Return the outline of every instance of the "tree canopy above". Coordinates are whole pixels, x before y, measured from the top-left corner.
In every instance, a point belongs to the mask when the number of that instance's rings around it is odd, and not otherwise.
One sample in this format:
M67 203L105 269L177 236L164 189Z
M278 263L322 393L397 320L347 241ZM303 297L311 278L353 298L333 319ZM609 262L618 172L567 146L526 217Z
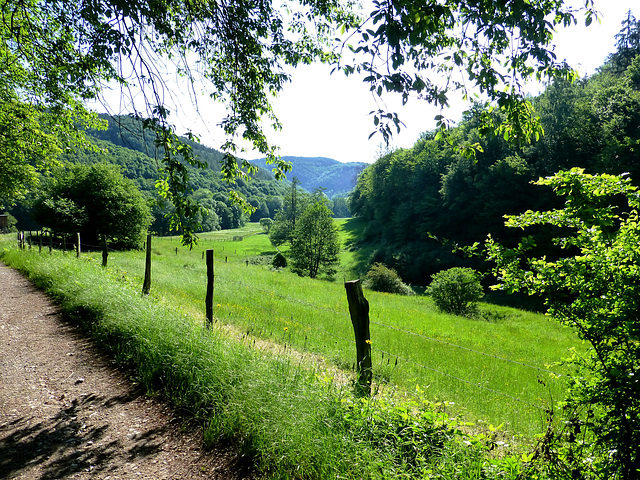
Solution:
M160 66L171 64L194 92L203 91L226 105L228 113L219 121L224 130L222 173L230 180L245 175L236 159L241 138L276 163L275 172L278 178L288 170L288 164L278 158L263 129L265 124L280 127L270 102L289 79L285 67L318 60L334 64L348 73L362 71L373 94L399 93L406 102L412 94L438 105L447 105L449 90L460 90L468 96L467 82L506 111L505 122L495 127L487 116L487 131L497 129L516 142L540 131L520 88L526 79L567 75L566 66L557 63L550 46L554 25L576 22L575 13L561 0L518 0L511 2L495 0L374 0L371 12L361 18L351 0L290 0L284 2L233 0L219 2L202 0L6 0L0 15L0 67L4 73L0 85L0 102L18 102L34 110L61 147L74 146L83 139L79 124L98 122L84 107L84 100L100 98L101 89L111 82L119 84L126 103L144 99L141 111L132 112L145 118L145 125L154 131L165 166L160 191L176 205L177 213L187 218L197 214L197 207L185 199L189 181L183 163L200 164L191 147L179 140L170 124L166 100L171 94ZM374 114L374 123L386 139L401 123L397 115L382 108ZM593 17L592 0L584 0L588 23ZM443 86L431 79L435 76L444 77ZM28 165L32 158L23 158L23 165ZM346 59L346 52L353 52L353 58Z

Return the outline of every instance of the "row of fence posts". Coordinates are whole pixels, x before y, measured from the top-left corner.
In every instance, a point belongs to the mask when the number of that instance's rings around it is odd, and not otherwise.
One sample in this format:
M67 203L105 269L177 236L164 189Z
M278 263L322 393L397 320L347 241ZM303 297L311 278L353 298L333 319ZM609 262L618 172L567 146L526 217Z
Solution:
M24 249L28 248L31 249L33 245L33 232L29 230L28 234L24 230L17 233L18 247ZM75 233L75 242L73 245L77 257L80 257L81 251L81 246L80 233ZM38 240L38 247L40 252L42 252L44 232L40 231L35 233ZM49 241L48 245L49 253L52 253L53 247L53 235L50 231L48 234ZM66 237L64 234L62 237L62 250L67 251ZM106 237L103 237L104 241L104 248L106 248ZM103 259L105 258L103 251Z
M369 304L364 296L361 280L346 281L345 286L351 319L354 330L356 345L356 395L361 396L370 396L373 373L372 366L369 313ZM213 321L213 303L215 278L214 263L214 249L206 249L206 261L207 283L205 302L205 309L206 315L205 324L207 328L211 328Z
M18 242L19 248L24 249L27 247L32 248L33 238L33 232L29 230L28 234L21 230L18 234ZM107 237L103 234L101 237L102 261L102 266L107 267L108 252ZM77 257L80 257L82 251L81 238L80 233L75 233L75 242L73 245ZM39 251L42 252L44 231L36 232L39 245ZM50 255L53 249L53 233L48 231L49 244L48 245ZM67 251L66 235L62 235L61 242L63 251Z
M353 325L356 343L356 393L360 396L370 396L372 380L372 367L369 314L369 304L364 295L361 280L345 281L345 286L351 320ZM214 249L206 249L206 260L207 284L205 302L205 311L206 315L205 326L211 328L213 321L213 303L215 276L214 267ZM152 235L148 234L146 239L145 246L145 270L142 291L142 295L149 295L151 287L151 257ZM24 232L19 232L18 239L20 248L24 249L26 241L31 249L32 236L30 231L27 239ZM106 267L108 254L106 236L102 235L102 265ZM80 258L81 250L80 234L77 232L75 245L76 255ZM49 250L51 254L53 241L50 233L49 238ZM42 251L42 234L39 234L39 247ZM63 250L66 250L66 239L62 236Z

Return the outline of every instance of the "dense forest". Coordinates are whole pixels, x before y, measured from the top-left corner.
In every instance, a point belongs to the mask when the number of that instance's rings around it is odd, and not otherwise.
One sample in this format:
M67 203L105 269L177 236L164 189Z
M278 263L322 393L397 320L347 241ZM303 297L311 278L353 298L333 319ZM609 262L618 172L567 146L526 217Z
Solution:
M451 143L439 139L435 131L425 132L411 149L399 149L380 158L362 173L349 199L352 214L361 218L366 225L361 243L372 247L371 263L379 261L398 270L405 280L418 284L427 284L431 275L442 269L461 265L482 268L482 264L452 253L452 244L467 245L483 241L488 234L504 243L520 238L522 232L506 232L503 215L533 210L553 208L551 191L531 185L531 181L573 167L582 167L589 173L628 174L636 184L640 184L640 23L629 12L616 39L616 50L593 76L573 82L558 80L547 86L543 93L532 100L545 132L539 140L529 145L514 146L498 136L482 137L477 133L483 118L489 111L485 105L475 105L451 132ZM480 143L481 149L473 159L462 155L459 146Z
M248 180L237 178L233 184L225 182L220 173L220 162L223 156L220 152L183 138L193 150L198 159L206 164L207 168L187 167L192 191L190 196L206 209L208 215L199 214L200 232L236 228L248 221L258 221L262 218L274 218L277 212L283 208L283 199L287 194L289 182L276 181L267 164ZM89 130L88 137L96 148L78 150L64 154L59 158L63 163L76 164L92 164L106 162L119 165L124 176L134 181L147 199L153 214L151 229L154 233L162 235L172 234L166 214L172 211L172 205L159 196L155 186L162 163L156 159L162 154L155 149L153 134L144 131L140 122L132 117L100 115L108 124L107 130ZM40 226L32 218L31 202L27 201L15 206L10 212L18 221L18 229L36 229ZM232 202L229 194L232 189L238 192L256 209L249 215ZM332 200L330 204L335 216L345 217L349 215L345 197ZM328 182L330 188L335 189L334 183Z

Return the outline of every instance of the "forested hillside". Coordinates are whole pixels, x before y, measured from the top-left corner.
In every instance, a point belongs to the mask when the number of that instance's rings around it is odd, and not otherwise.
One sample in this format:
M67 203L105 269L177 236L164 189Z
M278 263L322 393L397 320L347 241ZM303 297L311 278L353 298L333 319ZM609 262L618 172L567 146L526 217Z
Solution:
M374 251L370 260L384 263L397 269L406 280L419 284L427 284L431 274L448 267L465 264L477 267L483 266L451 253L451 243L470 244L483 241L489 234L507 244L523 232L505 232L503 215L553 207L551 194L540 187L532 187L531 181L571 167L582 167L589 173L628 173L636 185L640 183L640 24L629 14L616 40L616 50L594 76L574 82L556 81L533 101L545 132L538 142L520 147L511 146L501 137L485 138L478 135L482 115L488 113L485 105L476 105L451 132L453 146L436 139L436 132L425 132L411 149L400 149L381 158L362 173L350 198L352 215L362 218L366 225L361 243L370 245ZM456 147L478 142L482 148L475 159L464 157ZM545 240L538 238L541 248Z
M221 178L219 161L222 157L222 153L185 139L190 144L198 158L209 166L205 169L188 167L192 191L191 196L208 210L208 215L199 215L198 219L201 225L200 231L211 231L241 227L248 220L256 221L264 217L273 217L283 204L282 198L286 193L287 183L274 180L270 171L262 169L249 181L238 178L235 184L229 184ZM165 214L173 210L173 206L159 197L154 184L159 177L158 169L163 163L156 160L156 156L162 156L155 149L153 136L143 131L141 123L131 117L125 116L112 117L102 114L102 118L108 120L108 128L104 130L91 130L87 135L97 149L84 149L62 155L60 160L64 162L86 164L105 162L119 165L124 176L131 179L136 183L151 205L154 219L151 229L158 234L171 234L169 224ZM238 206L233 204L229 195L230 189L235 189L249 201L257 210L250 217ZM20 228L37 228L37 225L29 222L30 212L28 205L22 204L16 206L11 212L21 223Z
M347 196L355 187L358 175L369 164L361 162L350 162L344 163L325 157L305 157L285 156L281 157L292 164L292 169L288 176L292 179L295 175L299 180L301 187L309 192L313 192L317 188L322 188L329 199L333 199ZM266 163L266 158L250 161L260 167L267 169L271 168Z
M183 138L192 148L195 155L209 167L204 169L188 166L188 172L192 189L190 196L208 211L208 215L199 214L197 219L201 225L200 232L236 228L248 221L257 221L264 217L273 218L282 207L290 181L276 181L269 166L264 160L256 162L260 170L248 181L238 177L233 184L226 183L220 173L220 162L223 156L220 152ZM173 233L165 215L173 210L173 205L159 197L155 184L160 176L158 169L163 163L156 159L163 155L155 149L153 134L144 131L140 122L131 117L100 115L108 124L107 130L91 130L87 136L97 148L80 150L63 154L60 161L75 164L91 164L106 162L119 165L124 176L134 181L143 193L151 206L154 219L151 229L157 234L165 235ZM294 159L294 171L288 174L289 179L300 173L302 188L310 192L320 185L328 185L325 195L334 199L328 203L336 217L346 217L350 215L345 198L353 188L358 174L366 164L345 164L329 159L305 159L298 157L286 157L288 161ZM31 219L30 200L17 205L9 212L17 218L21 229L38 229L39 225ZM230 190L236 190L257 210L249 216L230 200Z

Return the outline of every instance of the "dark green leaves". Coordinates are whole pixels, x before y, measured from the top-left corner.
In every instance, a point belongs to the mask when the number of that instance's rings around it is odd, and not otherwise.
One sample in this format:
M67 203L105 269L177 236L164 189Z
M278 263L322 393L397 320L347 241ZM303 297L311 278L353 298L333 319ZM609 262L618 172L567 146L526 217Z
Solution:
M588 175L581 169L575 168L541 180L537 184L551 187L565 201L562 208L542 212L527 211L524 215L508 216L508 225L514 227L549 226L562 227L563 236L556 238L556 243L561 249L555 258L539 257L531 253L536 244L525 238L516 249L505 249L490 239L486 243L488 255L497 265L495 271L503 286L510 291L524 291L544 297L550 316L575 330L592 348L591 356L584 358L574 357L573 362L580 370L571 380L571 389L567 403L568 421L585 429L583 440L550 436L547 442L559 442L551 447L561 452L549 465L572 470L574 475L589 478L593 467L600 478L633 478L637 476L640 412L640 330L637 326L640 305L640 228L638 221L639 200L637 190L627 178L606 174Z
M412 95L444 108L447 104L447 91L458 90L466 99L474 90L484 94L506 114L500 124L491 126L496 132L515 144L526 143L543 133L522 93L522 87L528 79L550 79L566 76L568 68L557 62L550 45L555 26L576 22L574 11L564 5L563 0L535 0L523 2L504 2L496 0L457 0L446 2L415 0L380 0L375 2L366 22L356 31L361 35L358 44L351 49L355 56L350 63L342 59L343 68L366 72L365 80L376 96L381 97L386 93L399 93L404 104ZM389 130L379 126L384 114L376 112L374 118L375 127L387 141ZM591 1L586 1L587 20L594 18Z

